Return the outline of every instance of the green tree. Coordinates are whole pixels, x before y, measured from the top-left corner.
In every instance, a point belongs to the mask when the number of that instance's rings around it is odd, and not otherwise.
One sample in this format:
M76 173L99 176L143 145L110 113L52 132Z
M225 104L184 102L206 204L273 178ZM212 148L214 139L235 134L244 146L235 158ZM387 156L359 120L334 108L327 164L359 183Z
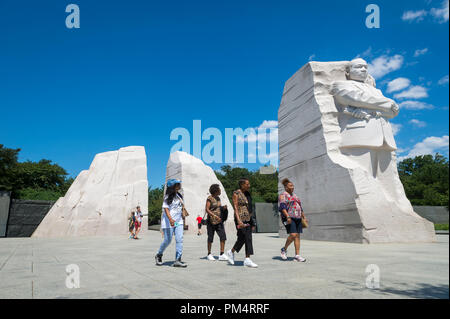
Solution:
M398 169L399 175L404 187L406 195L413 205L448 206L449 202L449 161L443 156L436 152L435 156L431 155L418 156L414 158L409 158L405 159L398 164Z
M260 174L259 170L255 171L251 171L245 168L237 167L231 167L229 164L221 167L221 171L216 171L216 175L223 185L229 199L231 200L233 191L238 188L238 182L240 178L248 178L251 185L251 193L254 202L265 202L272 203L277 202L278 190L278 172L271 174Z
M20 149L5 148L4 145L0 144L0 190L12 191L12 185L14 181L13 171L18 163L18 156Z
M0 189L12 191L12 198L46 200L55 200L64 195L74 180L67 177L67 173L65 169L49 160L43 159L38 162L28 161L22 162L18 162L18 155L21 149L12 149L6 148L0 145Z
M158 188L153 188L149 187L148 192L148 219L149 225L155 224L158 223L158 222L161 217L162 210L162 206L164 194L164 185Z

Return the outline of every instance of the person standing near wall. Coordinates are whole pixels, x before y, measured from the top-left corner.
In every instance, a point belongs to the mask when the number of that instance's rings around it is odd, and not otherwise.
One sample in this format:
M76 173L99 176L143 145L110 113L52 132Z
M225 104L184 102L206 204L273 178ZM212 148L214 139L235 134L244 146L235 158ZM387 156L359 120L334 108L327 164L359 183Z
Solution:
M220 201L221 190L219 184L212 184L209 189L210 194L207 199L206 202L205 210L208 216L207 221L207 232L208 236L207 241L207 248L208 252L207 257L208 260L213 261L217 259L211 254L211 249L214 237L214 233L217 232L220 240L220 250L219 261L227 261L228 259L224 253L226 237L224 222L221 218L221 209L227 209L227 206L221 206L221 199Z
M134 239L139 239L138 234L140 231L142 226L143 214L141 211L140 206L138 206L136 207L135 218L135 232Z
M182 212L183 206L182 197L179 191L181 188L181 181L174 179L170 179L167 183L166 193L164 197L163 206L162 204L163 211L161 221L161 228L164 234L164 238L155 257L156 265L162 265L162 258L164 250L167 248L171 241L173 236L175 236L176 246L176 259L173 265L175 267L187 267L186 263L182 262L181 258L183 251L183 234L184 228L183 223Z
M287 250L290 244L294 241L295 250L295 254L294 260L300 262L304 262L307 260L300 255L300 235L302 232L302 218L305 219L305 217L300 200L294 192L294 185L289 179L285 178L282 182L285 189L283 193L279 195L279 210L281 214L282 221L286 228L288 235L285 245L281 250L281 257L283 260L287 260Z
M128 218L129 222L129 230L130 234L129 238L131 239L132 237L134 240L135 236L134 232L135 224L135 213L136 212L132 211L129 216Z
M201 234L202 221L203 219L199 214L197 218L196 218L198 225L198 231L197 235L200 236Z
M239 181L239 189L233 192L233 203L235 214L235 222L237 230L237 240L232 249L227 252L228 260L230 264L234 264L234 253L239 251L245 243L245 251L246 257L243 265L254 269L259 266L251 260L250 256L254 254L252 240L252 231L255 227L256 223L252 209L252 199L249 191L250 187L250 181L246 178L241 178Z

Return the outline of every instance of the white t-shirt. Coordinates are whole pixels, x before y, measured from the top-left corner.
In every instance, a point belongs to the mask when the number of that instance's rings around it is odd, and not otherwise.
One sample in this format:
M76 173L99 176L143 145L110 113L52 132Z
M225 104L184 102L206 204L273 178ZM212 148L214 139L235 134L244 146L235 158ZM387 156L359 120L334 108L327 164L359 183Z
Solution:
M164 208L168 208L172 219L180 225L183 225L182 212L182 203L178 195L175 196L171 204L169 205L168 206L167 200L168 196L166 195L164 199L162 207L163 209L161 221L161 227L162 229L167 228L171 228L171 226L168 218L165 212Z
M138 222L142 222L143 217L143 213L141 212L136 211L135 214L136 219Z

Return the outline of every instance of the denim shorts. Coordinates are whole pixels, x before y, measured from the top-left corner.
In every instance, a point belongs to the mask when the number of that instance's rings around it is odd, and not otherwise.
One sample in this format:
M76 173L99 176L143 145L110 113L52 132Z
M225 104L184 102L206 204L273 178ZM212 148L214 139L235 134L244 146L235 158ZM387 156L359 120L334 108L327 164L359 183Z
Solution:
M301 218L291 218L291 224L287 224L287 221L283 223L285 223L286 230L288 234L295 233L302 233L302 227Z

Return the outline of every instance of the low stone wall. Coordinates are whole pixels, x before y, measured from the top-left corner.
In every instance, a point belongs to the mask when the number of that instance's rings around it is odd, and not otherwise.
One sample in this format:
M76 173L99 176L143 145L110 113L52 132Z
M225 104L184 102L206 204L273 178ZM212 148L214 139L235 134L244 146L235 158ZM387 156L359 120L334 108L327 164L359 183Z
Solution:
M30 237L34 231L43 219L55 202L53 201L24 200L23 200L12 199L9 213L9 217L7 229L7 237Z
M449 212L445 206L413 206L414 211L422 217L436 224L449 224ZM281 218L278 218L278 232L280 238L286 238L287 234L286 230L284 226L281 222ZM308 232L308 228L303 231Z
M414 211L422 217L436 224L448 224L449 222L449 212L446 206L413 206Z
M2 191L0 191L0 237L4 237L6 236L6 232L8 219L10 202L10 192Z
M255 203L254 210L256 214L257 228L257 233L274 233L278 232L278 224L279 214L277 210L277 204L267 203Z

